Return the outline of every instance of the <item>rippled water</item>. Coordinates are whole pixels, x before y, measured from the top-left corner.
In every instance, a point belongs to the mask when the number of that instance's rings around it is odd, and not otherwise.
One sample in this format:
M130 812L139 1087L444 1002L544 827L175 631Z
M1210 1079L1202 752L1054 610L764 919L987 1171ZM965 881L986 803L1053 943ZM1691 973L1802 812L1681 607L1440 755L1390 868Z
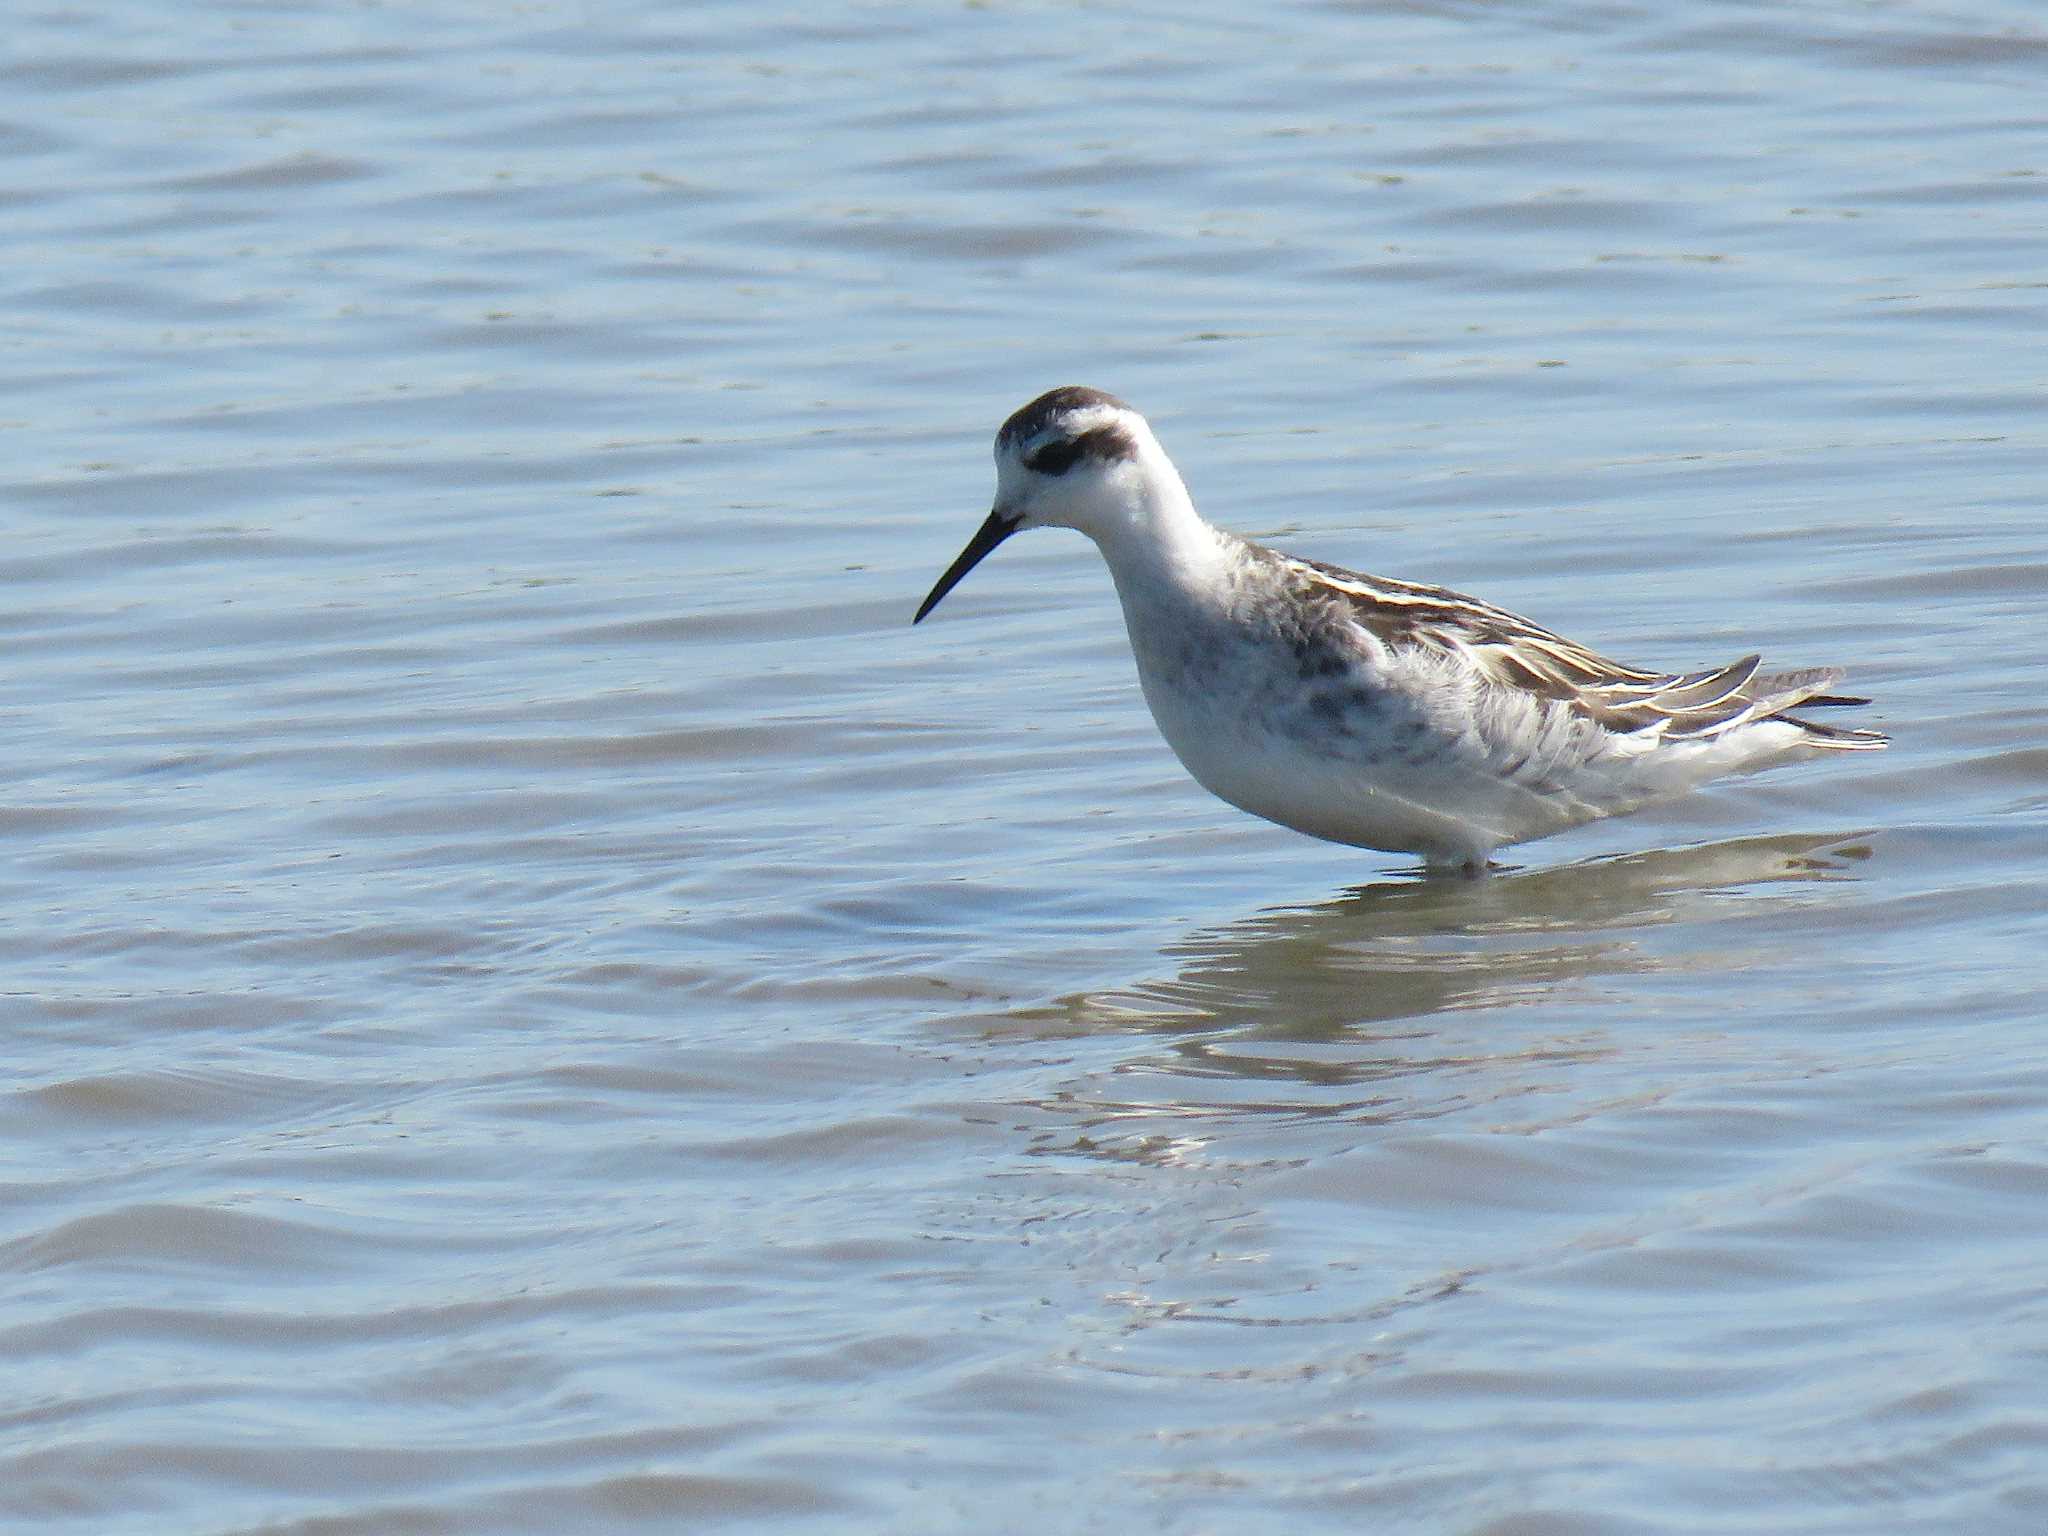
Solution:
M2028 5L1192 7L108 4L17 17L0 79L6 795L0 798L8 1087L0 1148L0 1523L18 1531L286 1533L663 1529L2030 1533L2048 1526L2048 1059L2039 1048L2048 948L2048 567L2041 505L2047 29ZM1849 664L1892 751L1750 781L1514 853L1515 873L1450 883L1245 819L1189 785L1144 716L1101 563L1071 535L1016 540L915 633L908 614L988 504L988 434L1020 400L1061 381L1109 387L1145 408L1216 520L1324 559L1468 588L1631 659Z

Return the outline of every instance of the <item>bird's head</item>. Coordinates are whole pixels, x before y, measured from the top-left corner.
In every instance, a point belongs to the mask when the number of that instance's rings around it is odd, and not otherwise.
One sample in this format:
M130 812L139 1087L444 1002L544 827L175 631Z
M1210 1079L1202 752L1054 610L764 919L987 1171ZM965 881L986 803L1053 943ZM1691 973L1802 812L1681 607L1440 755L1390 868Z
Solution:
M1029 527L1058 526L1079 529L1102 545L1141 520L1168 483L1185 498L1177 476L1142 415L1116 397L1087 387L1066 386L1049 391L1018 410L1004 423L995 440L997 491L993 508L970 542L931 590L912 621L920 621L984 558L1012 534Z

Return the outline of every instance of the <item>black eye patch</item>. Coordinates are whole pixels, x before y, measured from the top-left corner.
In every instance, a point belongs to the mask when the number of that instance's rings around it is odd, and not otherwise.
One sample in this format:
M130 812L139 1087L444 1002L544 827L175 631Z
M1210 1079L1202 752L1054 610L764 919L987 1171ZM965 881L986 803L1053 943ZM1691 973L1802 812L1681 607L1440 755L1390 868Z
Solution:
M1054 476L1064 474L1081 456L1083 449L1079 439L1064 439L1049 443L1036 451L1025 461L1026 467L1037 473Z
M1105 460L1129 457L1134 450L1131 440L1114 424L1097 427L1071 438L1055 440L1038 449L1025 460L1026 467L1035 472L1051 476L1062 475L1084 456Z

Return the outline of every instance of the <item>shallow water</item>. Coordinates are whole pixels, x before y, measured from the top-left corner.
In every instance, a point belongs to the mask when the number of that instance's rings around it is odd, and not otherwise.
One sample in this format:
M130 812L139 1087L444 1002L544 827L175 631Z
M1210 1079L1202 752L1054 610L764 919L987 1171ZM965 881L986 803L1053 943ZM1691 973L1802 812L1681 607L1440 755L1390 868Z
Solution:
M295 1533L656 1529L2034 1532L2048 1522L2048 1062L2038 1046L2048 948L2048 554L2042 553L2043 27L2032 8L1367 5L951 8L106 6L20 18L5 78L5 629L4 1010L12 1069L0 1144L0 1522L20 1531ZM1015 540L913 633L908 614L987 507L989 433L1016 403L1060 381L1109 387L1145 408L1215 520L1327 560L1469 588L1631 660L1848 664L1893 750L1762 777L1513 853L1507 875L1450 883L1245 819L1188 784L1145 717L1101 563L1071 535Z

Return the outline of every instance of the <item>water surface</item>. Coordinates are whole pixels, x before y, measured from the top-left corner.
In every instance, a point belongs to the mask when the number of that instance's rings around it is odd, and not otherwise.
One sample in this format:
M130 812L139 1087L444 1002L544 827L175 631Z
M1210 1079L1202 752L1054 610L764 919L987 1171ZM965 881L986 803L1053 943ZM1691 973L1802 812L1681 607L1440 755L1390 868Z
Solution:
M22 16L5 66L0 630L7 640L0 997L11 1063L0 1152L0 1523L27 1533L800 1530L2032 1533L2048 1522L2047 1066L2039 1046L2048 882L2048 558L2042 554L2043 27L2024 5L1171 7L143 6ZM1893 750L1752 780L1512 853L1507 875L1454 883L1250 821L1189 784L1143 714L1107 577L1077 537L1015 540L914 633L908 614L987 507L989 434L1021 400L1064 381L1112 389L1144 408L1216 521L1322 559L1467 588L1631 660L1849 664Z

